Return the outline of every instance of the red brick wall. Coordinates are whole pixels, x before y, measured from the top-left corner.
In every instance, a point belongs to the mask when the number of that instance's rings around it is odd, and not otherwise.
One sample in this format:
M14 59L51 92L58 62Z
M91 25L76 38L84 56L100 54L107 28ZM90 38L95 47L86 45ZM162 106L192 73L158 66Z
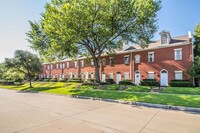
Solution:
M140 59L140 63L138 64L134 63L134 72L137 70L139 70L141 74L141 78L144 79L148 78L148 72L152 71L156 73L154 73L155 79L160 80L160 72L162 69L166 69L168 72L168 79L169 81L174 79L175 77L175 71L180 71L180 70L184 72L183 74L183 78L186 79L188 79L188 77L186 73L185 73L190 67L192 63L192 44L189 45L176 46L174 47L162 48L158 49L145 51L133 53L133 59L136 54L138 54L141 56ZM182 60L174 60L174 49L179 49L177 48L182 48ZM154 62L148 62L148 52L154 52ZM134 82L134 79L133 80Z
M175 71L179 71L181 70L185 72L189 69L192 63L192 44L188 45L186 45L170 47L151 50L142 51L134 52L132 54L132 61L131 76L133 83L134 81L134 71L139 70L141 74L141 79L145 79L148 78L148 72L154 72L155 79L159 80L160 78L160 71L165 68L168 72L168 79L169 81L175 78ZM122 75L122 81L124 78L124 73L127 72L130 74L130 63L126 65L125 63L124 65L124 56L126 55L130 55L130 60L131 58L131 53L127 53L127 54L118 54L114 56L114 65L110 67L110 63L109 56L102 57L101 59L105 58L106 60L106 66L104 67L101 66L100 71L100 78L103 71L106 75L106 77L109 77L109 73L113 73L113 77L115 81L116 79L116 75L119 71ZM79 76L80 78L80 73L83 73L88 72L90 79L90 73L95 73L95 69L89 64L91 63L84 60L84 66L82 69L80 62L82 60L78 60L77 68L74 68L74 61L69 61L69 68L67 68L66 62L61 62L66 64L65 65L64 72L65 77L67 72L69 76L69 72L76 73L78 78ZM177 48L182 48L182 60L178 61L174 60L174 49L179 49ZM59 69L56 69L56 64L53 64L53 69L51 72L52 75L58 74L59 75L61 74L62 70L60 67L60 63L58 63L59 65ZM148 62L148 52L154 52L154 62ZM140 63L138 64L134 63L134 58L138 53L140 56ZM44 69L43 74L49 75L49 69L48 71L46 66ZM184 73L183 76L184 79L187 79L188 77L186 73Z

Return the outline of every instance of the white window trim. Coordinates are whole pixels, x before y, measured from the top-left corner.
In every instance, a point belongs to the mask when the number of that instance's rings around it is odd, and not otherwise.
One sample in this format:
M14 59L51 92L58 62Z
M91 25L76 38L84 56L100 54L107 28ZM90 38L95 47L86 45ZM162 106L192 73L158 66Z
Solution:
M69 62L66 62L66 67L69 68Z
M124 55L124 64L129 64L130 60L130 55ZM126 56L128 58L128 62L125 61Z
M148 52L148 63L149 62L154 62L155 61L154 57L155 59L154 54L154 52ZM152 59L153 57L152 61L149 60L150 59L149 56L151 54L153 54L153 56Z
M81 60L81 66L83 69L84 65L84 60Z
M175 71L175 80L183 80L183 71ZM181 73L182 75L181 79L177 79L176 77L176 73Z
M136 64L140 63L140 55L138 54L136 55L135 56L135 62Z
M104 57L102 60L102 66L106 66L106 59ZM105 65L103 65L103 63L105 60Z
M77 61L74 61L74 68L77 68Z
M182 60L182 56L183 56L182 52L182 48L176 48L178 49L174 49L174 60ZM181 50L181 58L179 59L177 59L176 55L176 51L178 51Z
M114 78L114 74L113 73L109 73L109 79L111 74L112 76L112 80Z
M148 72L148 79L155 79L155 74L154 73L156 72ZM153 74L153 78L149 78L149 74Z
M148 74L154 73L153 74L156 72L148 72Z
M124 77L125 79L125 75L128 75L128 79L130 79L130 77L129 72L124 72Z

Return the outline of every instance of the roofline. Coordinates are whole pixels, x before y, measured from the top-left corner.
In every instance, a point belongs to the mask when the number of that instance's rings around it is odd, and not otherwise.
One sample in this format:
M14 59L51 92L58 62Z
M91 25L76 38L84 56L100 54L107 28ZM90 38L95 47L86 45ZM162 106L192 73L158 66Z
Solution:
M138 52L145 51L153 50L158 49L172 47L186 45L192 44L192 42L183 42L178 44L174 44L162 45L154 48L142 49L137 49L126 51L118 51L115 53L120 54L126 54ZM63 62L72 61L72 59L68 59L66 60L58 61L59 63ZM86 59L86 57L80 57L82 58L77 58L76 60ZM108 56L108 54L105 54L100 57L103 57ZM48 63L42 63L45 64L50 64ZM52 64L54 64L53 62Z

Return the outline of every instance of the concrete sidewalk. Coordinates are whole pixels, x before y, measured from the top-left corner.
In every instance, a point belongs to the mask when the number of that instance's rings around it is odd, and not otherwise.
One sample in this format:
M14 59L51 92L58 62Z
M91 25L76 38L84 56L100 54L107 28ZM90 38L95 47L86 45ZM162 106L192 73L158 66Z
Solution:
M27 133L75 133L92 133L113 132L148 133L150 132L155 133L200 133L200 114L197 114L189 112L176 111L159 109L150 108L130 105L125 105L121 104L98 101L86 100L70 98L65 96L60 96L43 94L33 93L20 93L16 91L8 90L4 89L0 89L0 133L10 133L14 132Z

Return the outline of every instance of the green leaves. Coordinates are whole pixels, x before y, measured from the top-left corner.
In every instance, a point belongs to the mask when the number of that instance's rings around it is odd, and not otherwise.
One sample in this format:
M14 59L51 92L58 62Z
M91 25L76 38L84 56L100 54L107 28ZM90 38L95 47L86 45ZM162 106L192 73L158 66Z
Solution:
M153 36L157 29L157 25L156 24L157 20L156 18L157 12L160 8L160 0L157 1L153 0L53 0L45 5L45 10L39 23L34 23L30 22L31 29L28 33L29 41L31 43L31 47L35 49L42 55L46 57L52 56L59 59L61 55L72 57L76 56L78 54L82 54L82 48L86 49L84 54L88 53L94 61L96 70L98 67L98 61L103 51L110 51L115 49L119 47L119 43L123 41L127 41L129 43L137 43L143 47L147 47L150 40Z

